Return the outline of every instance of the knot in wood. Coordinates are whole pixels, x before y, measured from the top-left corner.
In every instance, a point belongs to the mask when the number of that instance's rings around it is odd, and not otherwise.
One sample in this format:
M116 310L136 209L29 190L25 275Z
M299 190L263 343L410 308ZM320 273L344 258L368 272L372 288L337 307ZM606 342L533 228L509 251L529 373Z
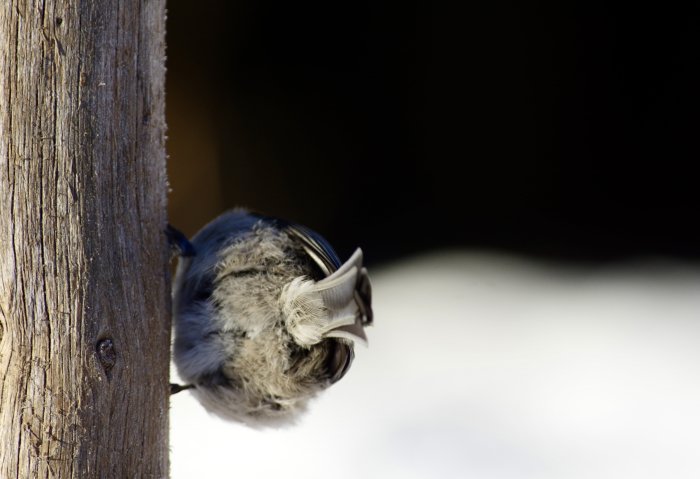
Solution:
M109 373L114 366L116 362L116 351L114 345L113 339L106 338L99 341L96 348L98 359L103 368L109 377Z

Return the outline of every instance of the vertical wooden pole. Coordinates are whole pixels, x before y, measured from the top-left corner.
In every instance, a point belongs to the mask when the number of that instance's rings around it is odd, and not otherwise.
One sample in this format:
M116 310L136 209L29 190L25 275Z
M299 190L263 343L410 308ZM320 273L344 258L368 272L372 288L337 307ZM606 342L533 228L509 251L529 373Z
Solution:
M168 477L169 286L166 245L162 231L166 223L166 197L164 93L165 0L5 0L0 3L0 442L0 478Z

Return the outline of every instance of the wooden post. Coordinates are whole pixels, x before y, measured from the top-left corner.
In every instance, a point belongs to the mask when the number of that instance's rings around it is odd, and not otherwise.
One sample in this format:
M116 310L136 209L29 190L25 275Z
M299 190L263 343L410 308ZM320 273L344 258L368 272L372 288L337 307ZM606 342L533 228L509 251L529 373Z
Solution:
M0 478L168 477L169 284L165 238L167 181L165 168L164 65L165 0L2 0L0 7Z

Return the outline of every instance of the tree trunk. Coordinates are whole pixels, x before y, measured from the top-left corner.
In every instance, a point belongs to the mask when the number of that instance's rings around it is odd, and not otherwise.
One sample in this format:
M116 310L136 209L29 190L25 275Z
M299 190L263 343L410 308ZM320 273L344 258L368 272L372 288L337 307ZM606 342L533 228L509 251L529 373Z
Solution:
M164 52L165 0L3 0L0 4L0 442L0 478L166 477L168 473L168 384L170 325L169 283L165 237L166 199L164 92Z

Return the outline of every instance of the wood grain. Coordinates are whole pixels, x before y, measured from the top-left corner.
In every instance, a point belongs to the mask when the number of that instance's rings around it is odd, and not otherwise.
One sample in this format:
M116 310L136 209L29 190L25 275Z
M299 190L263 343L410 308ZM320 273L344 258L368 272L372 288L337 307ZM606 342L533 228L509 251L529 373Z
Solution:
M164 102L165 0L55 0L33 1L5 0L0 4L0 337L0 478L168 477L168 389L170 313L167 249L162 231L166 223L166 179Z

